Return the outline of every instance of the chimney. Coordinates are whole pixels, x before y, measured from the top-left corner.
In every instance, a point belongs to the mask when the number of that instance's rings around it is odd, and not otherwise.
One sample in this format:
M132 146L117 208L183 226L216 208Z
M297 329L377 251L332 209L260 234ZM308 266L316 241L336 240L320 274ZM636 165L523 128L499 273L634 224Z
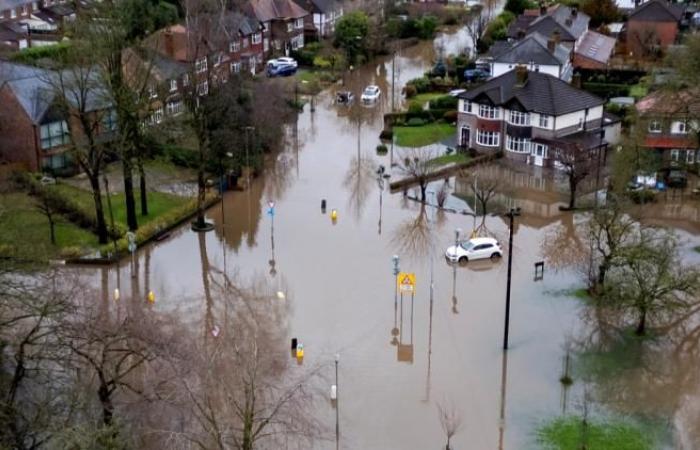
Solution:
M172 58L175 54L173 33L169 27L168 27L163 34L164 44L164 50L166 55Z
M554 42L555 46L559 44L561 40L561 34L559 30L557 29L555 29L552 33L551 38Z
M581 77L580 73L576 73L572 76L571 85L574 87L578 89L581 89L582 86Z
M572 18L576 18L577 16L578 11L577 7L572 7L571 12L571 14Z
M549 53L554 53L557 45L557 43L553 35L548 39L547 44L547 46Z
M515 86L518 87L523 87L526 83L528 79L528 71L527 67L522 65L518 65L515 70L516 74L516 81Z

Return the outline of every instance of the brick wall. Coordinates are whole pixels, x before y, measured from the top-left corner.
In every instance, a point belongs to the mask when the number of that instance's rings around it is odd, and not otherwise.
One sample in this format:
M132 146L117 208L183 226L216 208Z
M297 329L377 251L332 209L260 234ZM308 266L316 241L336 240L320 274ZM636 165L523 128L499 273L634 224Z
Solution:
M627 50L635 56L640 57L645 55L645 47L648 47L650 42L656 42L663 51L670 45L675 43L678 32L678 24L675 22L648 22L644 21L630 20L627 25Z
M0 109L0 160L12 163L20 163L26 165L30 170L35 171L40 170L40 164L37 153L37 138L35 129L19 103L15 97L9 89L7 87L0 89L0 102L3 106Z

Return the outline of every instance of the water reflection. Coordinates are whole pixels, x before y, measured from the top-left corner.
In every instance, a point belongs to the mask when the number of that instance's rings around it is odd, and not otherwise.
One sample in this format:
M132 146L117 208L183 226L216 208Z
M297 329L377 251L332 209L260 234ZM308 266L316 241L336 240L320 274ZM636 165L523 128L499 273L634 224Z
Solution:
M408 296L401 293L400 299L398 335L397 350L397 362L405 362L409 364L413 364L414 357L413 338L414 310L414 294L410 295L410 301L408 301ZM406 296L406 301L403 300Z
M397 250L399 254L403 254L414 257L423 257L430 254L436 243L436 237L428 217L426 204L420 204L418 215L414 218L405 220L396 227L392 235L391 246Z

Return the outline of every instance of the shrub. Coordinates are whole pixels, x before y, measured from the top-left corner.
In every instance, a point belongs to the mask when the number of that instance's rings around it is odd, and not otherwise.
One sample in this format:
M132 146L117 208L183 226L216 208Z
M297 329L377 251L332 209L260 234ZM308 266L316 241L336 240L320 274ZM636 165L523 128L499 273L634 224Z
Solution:
M451 124L456 122L458 117L458 113L455 109L455 111L448 111L444 113L443 118L444 121Z
M404 93L407 99L410 98L415 97L417 94L417 90L415 86L413 85L408 85L404 87Z
M162 151L164 156L172 163L177 166L189 168L197 168L199 163L197 152L189 149L170 144L164 144Z
M69 49L70 43L68 42L61 42L55 45L42 46L26 48L15 54L11 57L14 61L29 64L33 64L40 60L44 59L61 60L66 56Z
M411 85L415 88L417 93L423 93L429 91L431 84L429 79L425 77L413 79L407 82L407 86Z
M408 112L412 114L417 114L421 113L424 109L423 110L423 105L419 102L415 101L411 101L409 104Z
M653 190L647 189L637 191L633 191L629 193L630 198L634 203L639 204L652 203L656 202L656 194Z
M458 98L449 95L445 95L434 99L429 102L430 109L456 109L458 105Z
M387 146L383 144L379 144L376 148L376 150L377 154L382 155L386 154L388 152L388 148Z
M418 117L414 117L410 119L409 119L406 124L407 126L412 127L422 126L426 124L426 121L423 119Z
M332 67L332 62L328 59L321 56L315 56L313 59L313 66L320 69L328 69Z

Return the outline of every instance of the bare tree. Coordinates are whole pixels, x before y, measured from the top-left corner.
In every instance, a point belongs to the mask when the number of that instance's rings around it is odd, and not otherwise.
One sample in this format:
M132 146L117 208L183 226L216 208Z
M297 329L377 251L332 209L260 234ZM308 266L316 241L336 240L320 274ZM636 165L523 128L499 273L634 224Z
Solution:
M52 245L56 245L55 231L56 217L57 219L58 212L53 203L51 198L47 195L43 195L36 199L35 206L38 211L45 216L47 220L49 225L50 235L50 241Z
M393 234L392 242L392 246L397 249L398 253L419 257L429 255L436 243L436 234L428 218L425 205L421 203L420 208L417 216L412 219L408 219L397 226Z
M497 166L492 165L490 166L484 166L477 168L466 176L469 188L472 193L475 197L480 207L480 211L474 211L474 214L486 215L488 212L488 205L499 193L503 193L505 187L502 175L499 172Z
M426 203L426 190L430 173L433 167L432 161L436 156L436 152L434 148L430 147L422 147L408 150L404 152L399 168L400 172L412 179L419 186L421 194L421 202Z
M591 153L585 150L578 144L566 142L559 142L551 148L556 163L564 173L568 180L569 188L569 200L568 209L574 209L576 200L577 189L580 183L590 174L593 167Z
M453 403L451 401L448 405L441 403L437 403L438 415L441 425L446 436L446 443L445 450L451 450L452 446L450 444L452 437L462 428L462 417L460 413Z

